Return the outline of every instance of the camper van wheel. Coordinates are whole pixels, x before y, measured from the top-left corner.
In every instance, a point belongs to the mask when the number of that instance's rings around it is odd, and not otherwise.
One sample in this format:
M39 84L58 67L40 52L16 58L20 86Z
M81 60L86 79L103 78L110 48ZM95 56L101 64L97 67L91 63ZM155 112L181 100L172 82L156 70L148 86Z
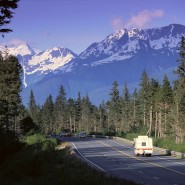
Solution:
M152 154L147 154L145 155L150 157L151 155Z

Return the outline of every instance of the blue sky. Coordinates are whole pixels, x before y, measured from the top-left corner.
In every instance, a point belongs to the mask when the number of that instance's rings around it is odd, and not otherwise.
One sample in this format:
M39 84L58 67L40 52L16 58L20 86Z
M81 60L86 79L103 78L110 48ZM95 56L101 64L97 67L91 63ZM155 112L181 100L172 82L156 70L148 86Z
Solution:
M91 44L94 42L98 42L102 40L110 34L122 28L132 29L133 27L146 28L165 26L174 23L185 25L185 0L20 0L18 9L16 9L14 17L9 25L9 26L14 32L6 34L4 40L2 37L0 41L1 44L13 42L16 43L26 42L32 46L42 50L49 49L56 46L61 46L66 47L78 54L87 48Z

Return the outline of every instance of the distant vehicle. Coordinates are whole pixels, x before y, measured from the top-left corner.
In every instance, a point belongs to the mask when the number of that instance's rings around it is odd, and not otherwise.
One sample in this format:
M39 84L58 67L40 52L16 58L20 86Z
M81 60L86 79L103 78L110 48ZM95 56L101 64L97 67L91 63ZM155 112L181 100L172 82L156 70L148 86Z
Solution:
M66 135L66 132L61 132L59 136L62 137Z
M142 155L151 156L153 152L153 142L152 138L151 138L147 136L138 136L138 138L134 138L134 149L135 155L139 155L137 156Z
M67 137L71 137L72 136L71 132L66 132L65 136Z
M50 134L48 134L47 137L55 137L57 135L53 133Z
M65 131L61 132L59 136L61 137L65 136L63 137L71 137L72 136L71 132L68 132Z
M84 132L80 132L78 136L80 138L84 138L88 135Z

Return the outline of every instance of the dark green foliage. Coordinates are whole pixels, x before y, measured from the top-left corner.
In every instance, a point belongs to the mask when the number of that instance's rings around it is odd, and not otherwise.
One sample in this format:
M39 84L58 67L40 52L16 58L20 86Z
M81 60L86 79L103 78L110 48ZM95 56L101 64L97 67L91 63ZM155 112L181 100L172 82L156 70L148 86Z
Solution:
M165 75L163 81L163 83L161 89L161 94L160 101L161 101L165 103L166 101L166 103L170 104L174 101L173 100L172 88L169 81L167 75Z
M91 122L91 118L93 118L90 116L93 116L92 111L92 105L89 99L88 95L86 95L83 99L82 97L81 107L82 105L81 109L82 107L81 114L82 115L81 122L81 130L87 132L87 134L90 130L90 128L92 124L88 124Z
M53 116L54 109L54 105L53 100L51 95L49 95L49 96L46 100L42 108L41 113L42 123L42 127L43 133L47 134L49 133L53 133L54 131L54 114Z
M175 143L175 142L174 138L162 139L157 138L155 139L154 140L154 144L157 148L158 147L164 148L169 150L174 151L185 153L185 147L184 143L180 143L180 144Z
M178 66L177 70L174 72L178 75L178 79L175 83L175 89L177 95L178 93L180 106L180 111L184 111L182 112L185 113L185 38L183 35L181 41L179 48L179 59L177 61L179 65Z
M104 101L100 104L99 109L99 123L102 131L105 131L107 128L107 121L106 110L106 106Z
M3 26L5 26L10 23L11 19L13 18L13 14L15 14L11 11L17 8L18 6L18 4L19 0L1 0L0 3L0 33L4 33L2 34L7 33L12 31L12 30L8 28L3 28ZM4 36L3 34L2 36Z
M0 153L6 155L4 156L9 156L9 152L13 152L17 151L20 147L19 140L20 122L21 112L23 107L22 106L20 94L22 89L21 88L21 81L22 69L20 64L19 63L17 58L11 55L8 55L8 52L6 52L4 58L0 53L0 128L1 132L0 137L1 145L0 150L3 152L0 152ZM4 158L3 156L2 159Z
M179 81L183 83L185 78L185 38L183 35L182 37L179 48L179 59L177 61L179 65L178 66L177 70L176 71L176 75L177 73L179 77Z
M2 128L0 128L0 144L1 142L0 151L0 164L8 158L12 156L12 155L20 150L23 146L24 145L19 142L19 138L17 134L13 131L7 130L9 131L7 131Z
M30 117L32 118L34 123L38 124L39 122L39 115L40 117L39 112L39 108L36 103L34 95L32 90L31 89L29 103L28 102L29 113Z
M54 106L54 115L55 123L56 127L55 132L59 132L67 127L66 124L67 126L67 105L66 107L67 103L65 90L62 85L59 90L59 94L56 98L56 100Z
M117 103L121 100L120 99L118 87L118 84L115 80L112 86L112 88L109 94L110 96L110 101L116 104Z
M109 177L105 174L94 169L90 166L74 156L70 154L69 147L62 150L54 150L54 148L47 147L51 144L48 144L45 150L46 143L53 143L53 141L49 140L43 136L39 135L35 135L33 136L35 142L29 143L29 145L15 155L9 160L5 161L0 167L0 185L26 185L30 184L39 185L56 185L60 184L65 185L79 185L83 184L90 185L99 185L97 184L106 185L133 185L136 183L124 180L109 176ZM31 136L30 135L28 140L27 138L26 141L30 140Z
M16 116L19 114L19 110L21 105L21 102L20 93L22 89L21 87L21 83L22 69L20 64L19 63L17 58L13 56L10 55L9 57L9 55L4 57L0 57L0 90L1 88L0 95L0 99L1 105L5 107L5 110L9 109L8 110L7 114L10 116Z
M118 87L118 84L115 80L114 82L111 89L109 94L110 96L110 101L107 102L108 114L108 132L116 132L120 130L121 111L121 100Z
M20 123L20 129L22 134L24 135L28 133L37 131L38 129L36 125L33 121L31 117L29 116L24 118L23 118Z
M175 82L173 90L166 74L164 77L162 85L156 80L152 78L150 79L146 71L144 70L141 77L140 88L132 93L130 93L126 83L124 84L123 93L120 95L118 82L114 81L109 93L110 97L108 101L103 103L98 107L92 104L88 96L82 97L78 94L77 99L66 98L65 90L62 85L59 90L59 94L56 99L54 105L51 96L48 97L41 109L38 108L34 99L33 93L31 93L29 108L29 111L32 118L36 123L41 122L40 126L43 133L47 134L54 133L60 133L63 129L68 129L72 132L78 133L78 132L83 131L90 133L102 133L108 135L116 135L123 136L127 134L127 133L136 132L141 129L146 129L146 134L159 138L167 138L171 136L181 138L175 142L182 142L185 138L184 129L185 131L185 90L184 85L185 79L183 71L185 66L184 62L185 58L185 40L183 36L182 39L179 51L180 59L178 60L179 64L178 70L176 71L180 78ZM36 115L41 115L41 120L34 118L33 111L37 111ZM6 101L0 103L4 105L4 109L0 109L0 112L6 111Z
M149 78L147 72L144 70L142 74L141 80L140 84L139 84L141 88L140 89L140 98L142 102L148 102L149 88Z

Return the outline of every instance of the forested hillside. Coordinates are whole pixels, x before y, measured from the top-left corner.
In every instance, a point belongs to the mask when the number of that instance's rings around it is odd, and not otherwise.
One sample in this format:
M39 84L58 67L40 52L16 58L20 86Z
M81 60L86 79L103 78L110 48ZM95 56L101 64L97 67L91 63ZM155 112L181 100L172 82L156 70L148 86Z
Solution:
M82 92L78 92L77 98L68 98L63 83L58 90L58 95L54 98L50 94L45 100L43 104L39 104L35 98L34 91L31 90L28 102L28 106L24 106L21 95L23 86L22 81L26 84L25 77L25 69L21 65L20 57L10 54L7 47L2 51L0 51L0 155L0 184L5 185L50 184L75 184L73 185L83 184L93 185L100 184L104 185L115 184L133 185L137 183L128 180L113 178L109 173L101 173L95 169L78 159L70 149L68 144L50 137L53 134L60 134L63 130L67 129L75 134L83 131L89 134L105 135L126 137L130 134L143 134L151 136L159 142L167 139L171 145L180 146L180 150L185 154L185 149L184 145L185 141L185 37L182 36L178 49L177 68L174 72L177 78L172 84L170 81L168 75L164 75L162 83L155 79L150 77L146 68L143 72L140 78L139 88L136 89L131 93L126 81L125 84L119 84L117 79L112 82L112 86L109 91L109 100L101 102L98 106L92 103L88 95L84 96ZM17 8L19 0L10 1L6 0L0 1L0 33L4 38L4 34L13 31L7 26L13 16L13 10ZM87 66L86 57L90 54L85 52L80 55L83 62L76 66L80 75L79 81L91 73L97 75L97 72L102 74L103 63L107 63L107 59L99 58L99 62L93 61L92 66L102 66L96 72ZM74 57L68 50L56 48L51 52L56 59L58 51L65 51L65 56L69 55L64 63ZM123 49L128 49L131 53L135 53L135 49L126 46L118 52L118 59L125 58ZM178 175L185 175L179 171L149 162L145 162L175 173ZM164 58L165 66L169 67L167 58L172 61L175 56L171 50L171 54ZM113 70L119 72L119 75L123 73L122 69L116 63ZM108 62L112 62L115 55L109 56L111 50L104 54L109 58ZM159 48L160 44L161 43L151 42L153 49ZM176 42L167 39L164 43L172 44L173 49ZM98 57L103 45L107 50L107 45L101 43L99 45ZM94 44L89 48L92 60L94 53L90 50L97 44ZM152 60L151 50L147 50L148 58ZM87 68L88 70L81 77L81 69ZM40 85L41 91L39 91L42 97L45 89ZM67 72L71 71L71 64L65 68ZM51 81L52 87L57 88L56 84ZM139 61L135 68L140 67ZM170 39L172 34L172 29L170 29ZM52 64L50 69L57 66ZM120 85L124 87L120 92ZM146 45L141 44L145 50ZM37 61L39 57L35 59L37 68ZM71 81L73 86L76 81ZM156 176L152 179L159 180ZM106 74L109 77L109 69ZM76 72L73 77L76 80ZM106 78L110 82L112 78ZM50 72L47 78L50 79ZM152 63L147 63L149 67ZM131 76L128 71L127 76ZM34 77L30 75L32 81ZM130 156L125 153L127 158ZM144 54L139 56L143 58ZM99 77L105 77L104 74ZM36 80L38 76L34 76ZM60 79L57 83L61 83ZM180 34L177 34L179 39Z
M62 85L55 101L54 101L51 94L46 100L43 106L38 106L35 101L33 92L30 93L29 107L28 111L34 122L40 127L42 132L46 134L51 133L59 133L64 129L69 129L73 132L79 132L83 130L88 133L95 133L113 135L121 135L123 136L128 133L136 132L145 129L147 134L156 138L170 138L177 143L182 143L185 138L185 127L184 125L185 117L185 51L184 37L183 36L179 48L178 68L175 72L178 78L171 85L166 74L161 85L157 80L149 77L146 71L144 71L140 79L140 87L131 94L125 82L123 91L119 93L118 84L115 80L109 93L109 99L107 102L103 102L98 106L93 105L90 101L88 95L82 98L79 91L78 99L66 98L65 90Z

